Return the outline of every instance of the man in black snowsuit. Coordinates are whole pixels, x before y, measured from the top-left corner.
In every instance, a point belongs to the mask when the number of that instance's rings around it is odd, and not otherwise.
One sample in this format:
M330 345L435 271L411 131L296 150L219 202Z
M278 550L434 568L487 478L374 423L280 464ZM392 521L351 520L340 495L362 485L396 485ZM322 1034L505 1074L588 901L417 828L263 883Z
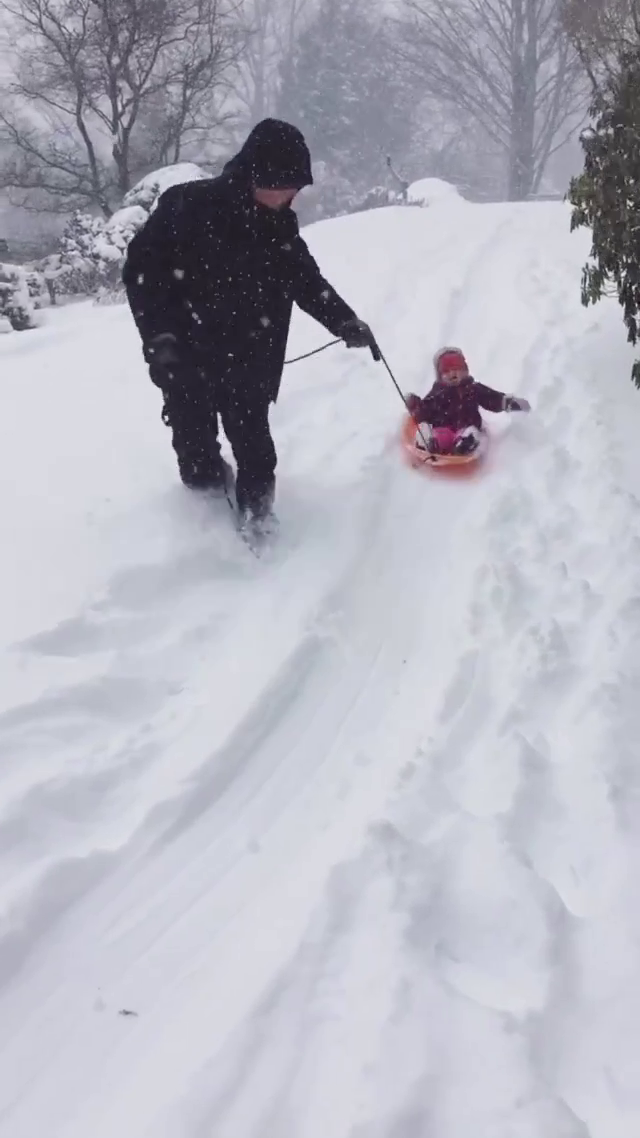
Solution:
M269 405L277 399L294 301L350 347L372 346L372 333L322 276L299 231L297 218L290 205L297 191L313 182L309 152L302 134L288 123L266 118L254 128L239 153L225 167L220 177L178 185L163 193L154 212L130 243L123 275L129 303L141 337L152 380L164 393L163 419L171 426L181 479L192 488L223 488L229 486L230 470L222 460L218 438L218 415L231 445L237 465L236 494L240 514L260 519L271 512L275 488L276 454L268 423Z

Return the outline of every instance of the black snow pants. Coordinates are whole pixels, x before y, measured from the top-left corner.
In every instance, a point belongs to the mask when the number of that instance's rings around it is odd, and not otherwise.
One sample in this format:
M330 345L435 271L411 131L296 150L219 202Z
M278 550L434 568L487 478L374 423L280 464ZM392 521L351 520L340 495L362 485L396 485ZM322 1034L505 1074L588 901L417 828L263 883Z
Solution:
M270 507L274 496L277 457L269 425L269 400L259 388L251 388L248 384L233 386L211 374L206 367L171 366L171 377L157 365L152 365L150 369L152 381L163 390L164 400L163 419L170 427L182 482L193 488L221 487L227 483L225 465L222 459L218 434L220 420L237 464L236 495L239 510L261 511Z

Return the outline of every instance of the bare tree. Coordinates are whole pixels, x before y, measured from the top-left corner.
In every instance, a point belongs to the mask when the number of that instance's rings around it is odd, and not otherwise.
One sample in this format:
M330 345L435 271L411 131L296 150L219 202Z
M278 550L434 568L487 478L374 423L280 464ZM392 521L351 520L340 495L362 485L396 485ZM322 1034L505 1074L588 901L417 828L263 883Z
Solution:
M640 3L636 0L563 0L563 21L568 34L578 53L593 86L598 87L601 78L615 70L617 61L623 52L638 48L640 44Z
M227 80L242 48L242 34L232 0L5 0L17 61L13 75L1 95L0 138L9 144L10 157L0 169L0 185L24 192L23 203L56 210L97 205L107 217L138 173L168 161L178 161L186 146L198 139L204 130L214 132L226 116Z
M550 156L569 138L586 103L585 87L578 56L563 28L559 0L404 0L404 10L399 20L399 50L402 61L427 95L460 111L481 129L490 141L504 153L507 166L507 193L510 200L520 200L537 191Z
M281 61L290 54L297 37L313 9L314 0L248 0L245 6L248 35L247 44L240 63L236 85L236 92L246 109L249 120L253 123L272 113L276 102L279 84L279 72Z

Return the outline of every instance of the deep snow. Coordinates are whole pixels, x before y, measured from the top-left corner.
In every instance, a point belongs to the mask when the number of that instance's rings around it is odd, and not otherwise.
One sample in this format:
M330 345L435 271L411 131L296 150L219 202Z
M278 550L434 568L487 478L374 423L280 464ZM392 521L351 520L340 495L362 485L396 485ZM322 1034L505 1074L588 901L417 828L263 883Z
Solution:
M384 373L367 355L337 347L289 370L273 420L280 456L281 543L265 562L241 547L225 513L194 500L178 485L169 441L127 312L81 305L52 314L47 327L0 341L3 395L0 448L3 524L0 815L0 1135L4 1138L525 1138L637 1138L640 1126L640 782L639 778L640 488L634 456L638 398L628 381L630 355L614 305L583 311L578 295L585 236L568 234L568 210L559 204L477 206L440 195L431 207L377 211L314 226L307 233L327 275L372 326L404 389L425 390L433 351L443 342L461 342L478 378L531 399L532 417L491 417L493 457L482 476L459 484L405 470L394 442L400 402ZM291 356L325 342L324 330L298 315L289 346Z

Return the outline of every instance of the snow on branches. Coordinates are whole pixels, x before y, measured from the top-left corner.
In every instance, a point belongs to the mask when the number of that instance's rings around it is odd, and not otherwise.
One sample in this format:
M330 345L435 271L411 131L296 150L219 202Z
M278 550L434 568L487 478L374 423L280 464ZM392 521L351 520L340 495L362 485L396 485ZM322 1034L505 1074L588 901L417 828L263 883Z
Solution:
M98 303L107 303L122 299L121 272L129 242L155 208L160 195L171 186L189 181L199 180L208 176L193 163L180 163L153 172L145 176L125 195L123 206L108 219L77 211L73 214L64 230L58 251L44 259L41 265L53 301L62 296L94 296Z

